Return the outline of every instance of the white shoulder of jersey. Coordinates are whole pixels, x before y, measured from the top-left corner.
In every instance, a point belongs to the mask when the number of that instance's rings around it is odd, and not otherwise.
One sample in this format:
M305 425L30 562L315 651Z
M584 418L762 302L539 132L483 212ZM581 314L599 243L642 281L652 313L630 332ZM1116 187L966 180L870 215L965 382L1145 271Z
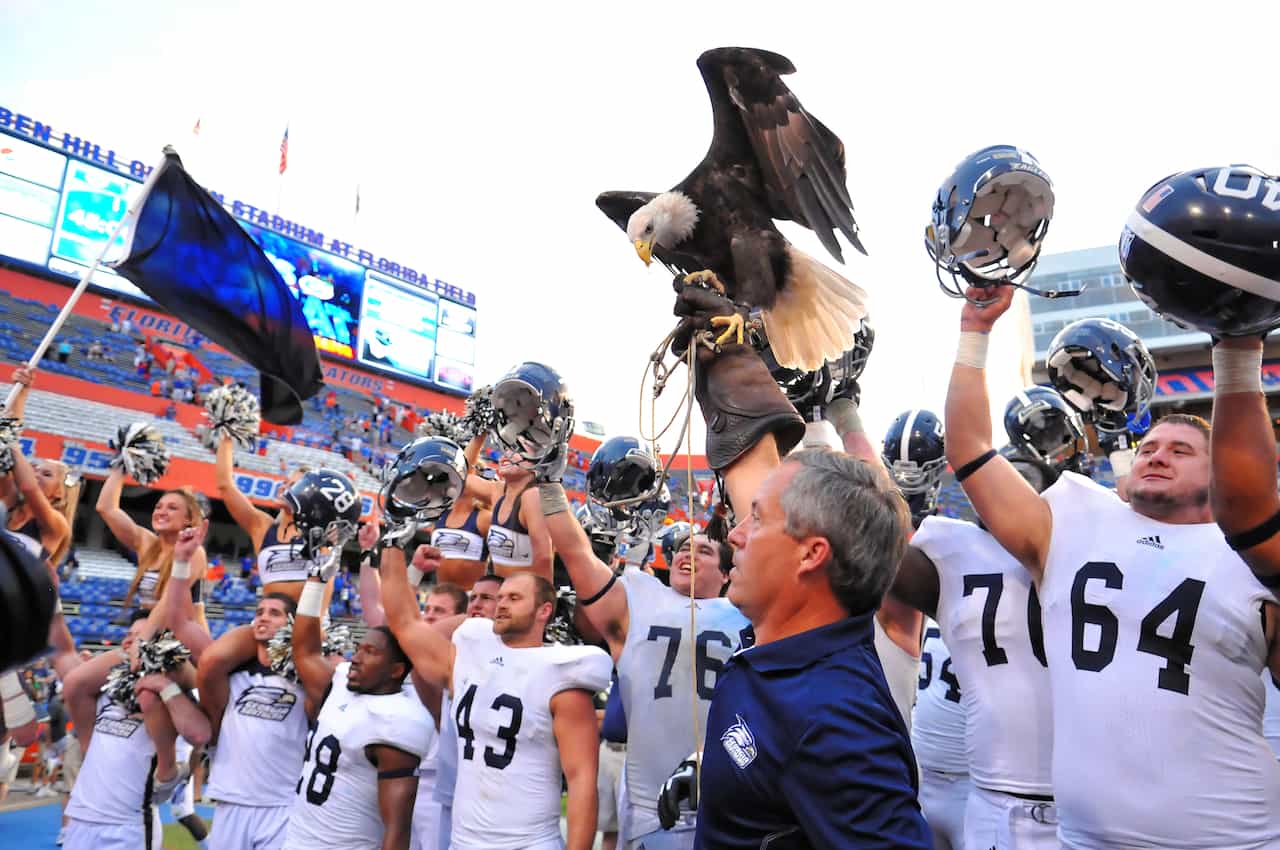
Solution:
M434 738L434 723L429 713L415 694L403 689L395 693L382 695L366 695L361 704L368 716L356 737L355 744L360 747L381 744L405 751L422 759L426 757Z
M460 646L486 640L492 640L496 637L493 628L493 621L487 618L473 617L465 620L457 626L453 633L452 638L453 643Z
M579 689L594 693L602 690L610 684L613 662L609 655L602 650L592 646L551 646L543 648L549 675L552 679L548 691L552 696L564 690Z
M627 567L619 577L627 595L629 603L644 602L670 590L668 586L663 584L659 579L646 573L640 569Z
M1103 499L1114 502L1121 502L1115 492L1085 476L1078 473L1068 471L1063 473L1055 483L1043 492L1042 497L1053 507L1070 502L1077 502L1082 499Z
M987 533L971 522L940 516L930 516L925 518L910 540L910 545L920 550L936 564L948 556L965 549L979 535L989 537Z
M331 681L331 693L346 688L348 674L350 667L350 661L340 663L334 669L333 677Z

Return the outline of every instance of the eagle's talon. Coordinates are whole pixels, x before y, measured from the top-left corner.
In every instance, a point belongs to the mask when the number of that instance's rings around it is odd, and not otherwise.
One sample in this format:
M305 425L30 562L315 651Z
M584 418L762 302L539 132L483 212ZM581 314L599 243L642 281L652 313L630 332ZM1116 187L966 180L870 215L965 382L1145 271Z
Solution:
M737 344L743 344L744 338L745 323L741 315L735 313L727 316L715 316L710 319L711 327L726 327L725 331L715 338L717 345L723 345L731 338L735 338Z
M685 275L683 279L683 284L698 286L711 289L718 292L723 295L728 293L725 287L714 272L709 270L702 270Z

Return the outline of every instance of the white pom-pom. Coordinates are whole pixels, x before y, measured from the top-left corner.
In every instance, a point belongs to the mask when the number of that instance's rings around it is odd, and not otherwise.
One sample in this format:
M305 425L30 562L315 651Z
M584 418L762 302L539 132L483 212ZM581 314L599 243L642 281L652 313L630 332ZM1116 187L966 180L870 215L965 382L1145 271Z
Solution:
M444 437L464 446L469 442L473 435L468 421L449 411L433 412L420 422L416 429L419 436L437 436Z
M23 430L23 423L20 419L9 417L0 417L0 474L7 474L13 469L14 461L12 450L12 444L17 443Z
M144 486L152 483L161 477L167 469L170 457L161 433L153 424L140 422L119 428L116 440L109 441L109 446L117 452L111 463L112 468L122 467L126 473Z
M169 631L165 630L148 639L140 640L138 644L138 654L140 670L143 675L168 672L177 668L190 659L190 650Z
M247 389L238 385L217 387L207 395L205 405L212 433L218 441L227 436L243 449L253 449L257 438L261 417L259 400Z
M487 433L493 430L496 425L496 412L492 403L492 387L486 386L474 391L466 401L466 410L460 421L460 426L468 434L467 443L475 435ZM465 444L462 440L459 444Z

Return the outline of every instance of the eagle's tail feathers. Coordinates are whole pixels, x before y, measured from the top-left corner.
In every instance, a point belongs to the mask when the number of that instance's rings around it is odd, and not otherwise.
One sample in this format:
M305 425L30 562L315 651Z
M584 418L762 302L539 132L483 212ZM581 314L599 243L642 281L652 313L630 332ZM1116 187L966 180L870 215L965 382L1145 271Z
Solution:
M790 275L772 308L763 312L764 324L774 355L782 366L810 371L819 368L825 360L837 358L852 346L860 321L867 316L867 297L865 291L826 266L792 247L788 249L791 265Z

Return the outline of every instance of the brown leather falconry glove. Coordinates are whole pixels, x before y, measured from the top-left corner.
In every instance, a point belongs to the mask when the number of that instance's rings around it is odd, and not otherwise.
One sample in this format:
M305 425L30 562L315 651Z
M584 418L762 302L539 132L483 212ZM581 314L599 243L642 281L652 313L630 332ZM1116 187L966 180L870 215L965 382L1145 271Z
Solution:
M732 342L712 348L700 343L696 344L695 394L707 425L706 456L713 471L722 472L767 434L773 432L780 455L784 455L800 442L805 432L805 423L778 386L753 346ZM682 320L671 345L676 354L686 351L697 331L714 330L709 320L714 316L725 316L742 311L732 301L716 292L698 287L684 287L678 296L675 312Z

